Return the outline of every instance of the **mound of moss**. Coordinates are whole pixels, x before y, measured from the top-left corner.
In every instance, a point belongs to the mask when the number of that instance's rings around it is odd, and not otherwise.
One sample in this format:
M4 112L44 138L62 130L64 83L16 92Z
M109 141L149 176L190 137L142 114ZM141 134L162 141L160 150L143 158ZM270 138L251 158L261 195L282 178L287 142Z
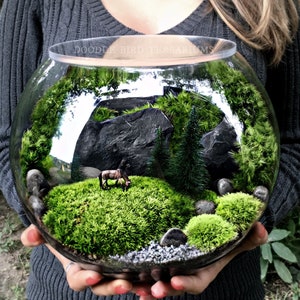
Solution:
M260 200L253 196L242 192L236 193L231 193L221 197L219 197L218 201L218 205L216 210L216 214L220 216L225 220L226 220L232 224L238 228L236 229L243 231L248 229L254 221L258 218L259 214L262 209L264 204Z
M188 244L195 246L202 251L207 252L211 251L231 241L236 238L238 234L236 230L236 227L225 220L220 216L212 214L202 214L194 217L189 221L184 230L188 238Z
M48 210L44 216L43 221L53 236L64 244L85 254L92 254L102 257L110 255L123 254L133 250L137 250L148 244L153 240L157 240L170 228L174 227L183 228L194 214L194 203L190 197L179 194L168 183L156 178L131 176L131 185L128 191L123 192L121 187L112 187L108 190L100 189L98 179L92 179L68 185L61 185L53 188L45 198Z

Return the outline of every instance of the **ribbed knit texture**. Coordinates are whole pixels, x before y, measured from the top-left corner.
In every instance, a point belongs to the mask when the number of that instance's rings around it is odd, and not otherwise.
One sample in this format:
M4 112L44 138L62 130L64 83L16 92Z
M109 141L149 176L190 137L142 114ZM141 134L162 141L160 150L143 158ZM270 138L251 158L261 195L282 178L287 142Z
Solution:
M260 300L264 299L264 292L262 284L260 280L259 253L259 248L246 254L240 255L220 273L216 280L200 295L190 295L186 294L179 297L174 297L174 299L183 300ZM65 278L65 273L60 264L47 249L44 245L33 250L31 264L31 273L28 288L28 299L33 300L38 300L42 299L51 300L81 300L85 299L94 300L98 299L107 300L125 300L138 299L138 297L132 294L120 296L106 297L95 297L88 288L85 292L75 292L68 288Z
M31 75L41 62L47 59L49 45L63 41L90 37L135 34L139 33L124 26L117 21L108 13L99 0L58 0L54 1L42 0L6 0L3 5L0 22L0 94L1 100L0 121L0 188L8 202L20 215L24 223L28 223L14 187L9 161L9 142L10 128L16 106L20 98L20 94ZM283 62L276 68L267 70L266 59L263 53L253 50L238 39L216 14L204 15L206 0L202 5L185 20L173 28L162 34L170 34L201 35L226 38L236 42L238 50L248 61L269 93L275 109L280 127L280 133L282 140L280 173L268 207L262 220L269 229L284 217L289 210L299 202L300 188L300 117L299 97L300 91L300 69L299 52L300 30L294 44L287 50ZM184 295L181 299L197 299L256 300L263 299L263 292L259 274L259 255L258 250L242 255L226 267L206 291L200 296ZM60 264L45 247L41 246L32 251L32 267L28 287L28 300L102 299L92 295L89 290L81 293L72 292L68 287L65 276ZM132 299L133 295L107 297L105 298L122 299Z

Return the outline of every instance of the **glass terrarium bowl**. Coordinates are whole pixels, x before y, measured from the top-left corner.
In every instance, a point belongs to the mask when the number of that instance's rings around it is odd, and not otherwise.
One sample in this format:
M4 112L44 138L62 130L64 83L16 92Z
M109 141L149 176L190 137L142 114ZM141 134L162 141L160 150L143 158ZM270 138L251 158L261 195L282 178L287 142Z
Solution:
M277 175L279 156L278 130L270 102L264 89L247 63L237 52L234 42L216 38L164 35L160 36L141 36L107 37L66 42L52 46L49 51L49 59L37 70L26 87L16 113L11 138L11 163L17 189L29 219L40 229L46 241L68 258L79 263L85 268L97 270L108 277L144 281L168 280L174 274L188 274L223 257L241 242L255 221L259 219L265 209Z

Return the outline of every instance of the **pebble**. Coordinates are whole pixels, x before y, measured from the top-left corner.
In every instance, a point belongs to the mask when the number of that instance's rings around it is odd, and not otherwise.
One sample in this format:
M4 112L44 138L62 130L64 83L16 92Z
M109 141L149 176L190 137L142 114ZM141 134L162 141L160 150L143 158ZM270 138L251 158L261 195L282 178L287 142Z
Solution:
M153 264L162 264L170 262L179 261L185 261L196 258L205 254L207 254L200 251L195 247L187 244L183 244L177 247L172 245L170 246L162 246L158 243L152 241L149 246L142 249L138 251L131 251L124 255L120 255L110 256L110 259L125 263L138 264L146 263Z

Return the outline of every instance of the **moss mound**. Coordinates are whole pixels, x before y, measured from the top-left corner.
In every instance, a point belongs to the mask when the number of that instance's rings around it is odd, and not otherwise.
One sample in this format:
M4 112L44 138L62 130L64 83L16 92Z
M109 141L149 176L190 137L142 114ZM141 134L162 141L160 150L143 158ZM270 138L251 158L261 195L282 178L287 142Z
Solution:
M48 210L44 217L43 221L53 236L64 244L85 254L94 254L101 257L110 255L123 254L133 250L137 250L146 245L153 240L157 240L170 228L174 227L183 228L194 213L194 204L191 198L178 193L169 185L160 179L145 177L131 176L131 188L124 193L120 187L113 187L109 190L100 190L98 179L91 179L68 185L61 185L52 189L45 198Z
M242 231L246 230L250 227L254 220L258 218L259 214L262 209L264 204L258 199L251 195L240 192L236 193L232 193L218 198L218 205L216 210L216 214L220 216L224 219L233 224L237 227L237 229Z
M221 217L217 215L205 214L196 216L191 219L185 228L185 232L188 238L188 244L195 246L202 251L207 252L211 251L231 241L236 238L238 234L235 226L226 221Z

